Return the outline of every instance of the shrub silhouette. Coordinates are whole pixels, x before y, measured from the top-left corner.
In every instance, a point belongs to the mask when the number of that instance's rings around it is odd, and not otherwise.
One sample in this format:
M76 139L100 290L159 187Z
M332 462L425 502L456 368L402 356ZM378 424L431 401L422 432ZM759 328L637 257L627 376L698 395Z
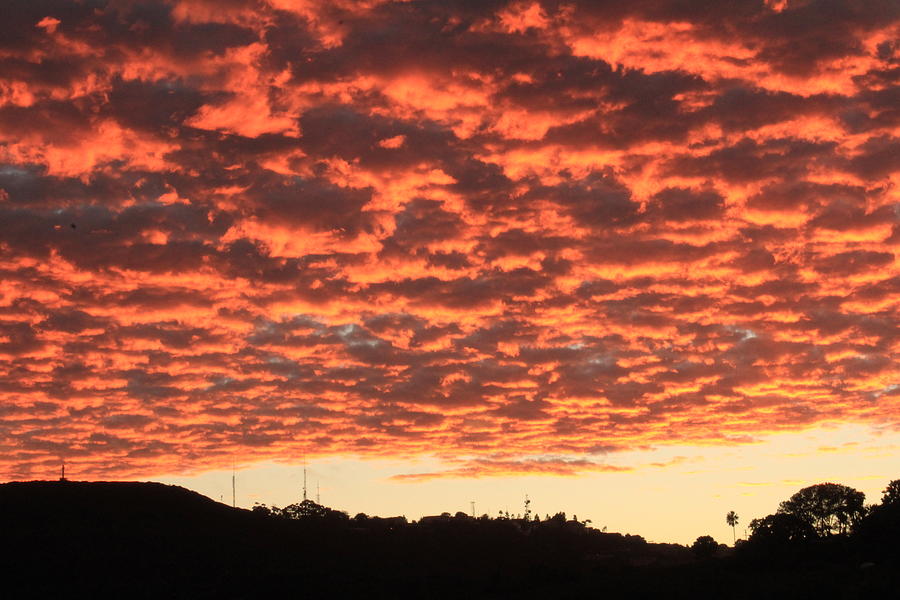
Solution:
M718 551L719 545L714 538L708 535L699 536L691 546L691 550L698 559L708 559L715 555Z

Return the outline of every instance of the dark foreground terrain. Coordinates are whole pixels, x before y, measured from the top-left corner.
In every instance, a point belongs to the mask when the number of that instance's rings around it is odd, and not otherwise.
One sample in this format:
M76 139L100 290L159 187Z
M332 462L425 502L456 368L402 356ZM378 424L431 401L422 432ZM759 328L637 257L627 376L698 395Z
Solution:
M2 564L2 598L63 598L86 592L90 597L153 598L313 598L325 597L398 598L695 598L883 599L900 597L897 514L883 514L859 534L789 545L769 539L750 543L729 554L722 550L705 559L683 546L646 543L641 537L599 532L559 515L539 523L517 519L474 519L461 514L427 518L417 523L359 515L353 518L310 502L274 510L263 507L253 511L233 509L182 488L152 483L99 483L59 481L0 484L0 530L10 558Z

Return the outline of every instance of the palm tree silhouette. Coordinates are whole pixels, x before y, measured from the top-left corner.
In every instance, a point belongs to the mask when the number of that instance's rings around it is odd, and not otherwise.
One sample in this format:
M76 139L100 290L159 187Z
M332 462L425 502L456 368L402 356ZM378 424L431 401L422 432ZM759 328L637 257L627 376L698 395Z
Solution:
M732 527L733 531L733 543L736 543L736 537L735 528L739 520L739 516L733 511L729 511L726 515L726 521L728 525Z

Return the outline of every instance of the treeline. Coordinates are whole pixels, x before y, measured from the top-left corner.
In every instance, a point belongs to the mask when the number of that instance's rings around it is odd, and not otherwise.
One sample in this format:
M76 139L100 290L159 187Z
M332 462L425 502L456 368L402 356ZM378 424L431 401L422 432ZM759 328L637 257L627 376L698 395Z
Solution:
M360 513L353 517L307 500L281 508L256 505L253 514L270 519L296 521L313 530L328 531L330 536L350 536L378 547L402 547L413 555L422 547L440 546L449 553L431 556L432 567L443 561L460 568L460 556L471 557L476 572L492 556L500 556L516 569L531 565L524 570L553 568L577 572L596 568L643 567L664 568L686 566L695 561L718 563L728 569L765 569L803 565L814 570L839 566L842 570L871 569L880 572L900 559L900 479L889 482L878 505L866 505L864 493L842 484L823 483L803 488L781 503L776 513L751 520L749 539L737 539L731 548L706 535L699 537L689 549L675 544L648 544L641 536L607 533L591 528L588 522L560 513L542 519L537 515L487 517L445 513L411 522L403 517L376 517ZM725 520L734 528L739 522L738 515L730 511Z
M542 519L536 514L490 517L485 514L477 518L459 511L453 515L448 512L411 521L402 516L380 517L358 513L355 517L308 500L281 508L257 504L251 512L269 523L282 521L286 527L301 527L311 538L338 541L340 545L372 549L367 562L373 565L392 555L406 565L417 564L421 570L433 572L445 569L460 576L507 570L579 571L589 567L658 564L682 564L691 560L690 551L678 544L650 544L641 536L606 532L589 527L588 523L560 512Z
M736 556L780 558L795 556L824 547L850 549L871 557L895 551L900 530L900 479L888 483L879 504L866 506L864 493L842 484L823 483L803 488L781 503L775 513L749 522L751 534L747 540L735 540ZM346 512L332 509L308 500L280 508L257 503L251 511L256 516L304 522L330 528L383 533L408 529L458 528L469 533L507 531L525 535L554 531L569 537L587 536L597 540L627 540L632 549L647 547L642 536L610 534L591 528L588 520L582 521L576 517L568 518L563 511L541 519L537 513L511 516L507 513L493 519L485 514L477 518L462 512L441 514L410 522L404 517L377 517L360 513L351 518ZM696 558L732 556L726 546L707 535L698 537L691 548ZM740 519L733 511L726 514L726 521L734 528ZM662 553L677 562L686 555L674 552ZM675 548L675 544L657 546Z
M874 565L880 560L897 558L900 554L900 479L890 482L884 490L880 504L866 505L864 492L840 484L823 483L803 488L781 503L775 513L753 520L749 523L750 535L747 540L737 540L735 544L735 558L749 561L792 562L805 560L852 559L863 565ZM697 558L711 558L722 554L723 547L710 536L700 536L691 547ZM725 519L733 528L736 524L738 517L732 510Z
M251 510L255 515L277 518L297 520L305 519L320 520L333 523L342 523L363 528L371 527L380 528L387 526L391 528L420 525L445 521L452 518L456 522L473 520L483 523L494 521L514 523L519 530L528 531L542 526L551 527L563 527L571 531L583 531L589 528L590 520L581 521L575 516L568 520L565 512L558 512L552 516L548 515L542 520L539 514L528 511L523 515L510 516L509 512L501 512L498 517L492 519L487 513L477 517L460 511L452 515L448 511L436 516L427 516L417 521L410 522L404 517L386 517L370 516L362 512L351 518L348 513L330 508L307 499L281 508L260 503L256 503ZM627 536L642 540L641 536Z

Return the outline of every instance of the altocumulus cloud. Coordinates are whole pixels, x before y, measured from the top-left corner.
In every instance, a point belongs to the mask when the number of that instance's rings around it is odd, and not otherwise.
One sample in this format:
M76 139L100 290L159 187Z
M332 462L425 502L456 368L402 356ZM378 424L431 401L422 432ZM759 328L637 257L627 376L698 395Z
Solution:
M592 458L594 453L678 443L732 443L770 432L841 421L897 426L899 245L900 4L891 1L589 2L417 2L44 0L7 5L0 34L0 466L8 476L49 475L63 455L94 476L122 477L221 467L236 454L249 461L310 455L443 456L451 466L447 472L409 474L406 479L617 470Z

